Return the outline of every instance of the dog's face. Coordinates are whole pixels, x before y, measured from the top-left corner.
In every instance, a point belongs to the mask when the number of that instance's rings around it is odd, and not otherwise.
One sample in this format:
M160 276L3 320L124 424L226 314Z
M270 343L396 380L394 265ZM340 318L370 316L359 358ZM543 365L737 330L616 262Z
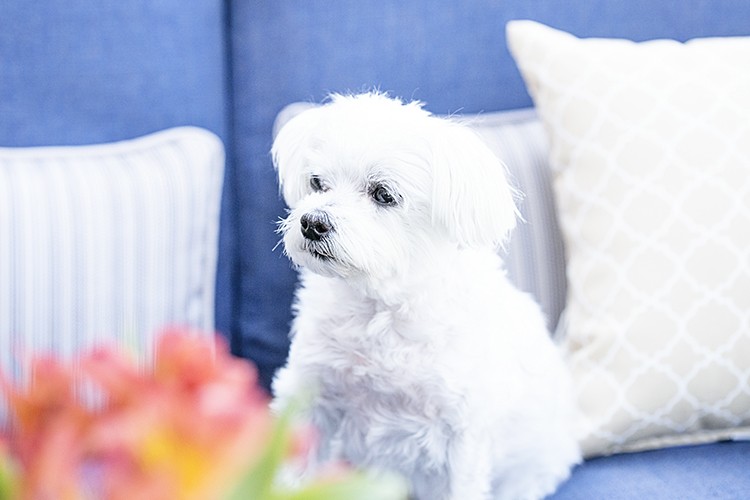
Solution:
M402 274L417 263L434 261L432 254L437 248L494 245L500 243L515 225L516 213L512 192L505 180L504 166L472 132L457 123L432 116L415 103L406 104L379 94L364 94L355 96L333 96L330 103L301 113L284 126L275 140L272 151L284 197L291 211L281 225L286 252L296 264L323 275L348 278L363 277L385 279Z

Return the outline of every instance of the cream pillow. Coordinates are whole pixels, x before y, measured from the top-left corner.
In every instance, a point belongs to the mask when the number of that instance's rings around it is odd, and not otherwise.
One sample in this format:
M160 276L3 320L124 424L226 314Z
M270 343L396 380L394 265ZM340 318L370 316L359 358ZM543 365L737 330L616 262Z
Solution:
M623 40L581 39L530 21L518 21L508 24L508 42L549 135L555 189L567 253L568 291L564 341L584 418L583 448L586 456L746 436L750 425L750 37L700 39L682 43L666 40L637 43Z

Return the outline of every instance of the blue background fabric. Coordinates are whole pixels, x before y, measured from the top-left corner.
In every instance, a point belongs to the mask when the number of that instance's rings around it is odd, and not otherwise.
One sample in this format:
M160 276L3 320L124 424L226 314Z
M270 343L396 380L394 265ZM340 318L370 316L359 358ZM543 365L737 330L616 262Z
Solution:
M549 500L680 500L699 499L742 500L750 498L750 442L722 442L711 444L682 447L591 459L575 469L571 477Z
M180 0L133 0L127 1L52 0L43 2L4 0L0 5L0 140L4 146L21 146L101 142L133 137L178 124L203 126L225 137L227 116L223 3L219 0L192 2L188 10Z

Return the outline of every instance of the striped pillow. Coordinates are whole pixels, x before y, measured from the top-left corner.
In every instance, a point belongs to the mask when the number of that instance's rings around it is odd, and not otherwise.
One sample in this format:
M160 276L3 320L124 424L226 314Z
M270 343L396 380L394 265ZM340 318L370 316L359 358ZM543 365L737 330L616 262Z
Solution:
M154 333L166 326L186 326L213 333L215 273L221 188L225 154L220 139L204 129L182 127L119 143L89 146L25 148L0 148L0 365L6 374L18 378L24 375L28 356L37 351L69 357L83 347L104 342L117 342L145 357L151 352Z

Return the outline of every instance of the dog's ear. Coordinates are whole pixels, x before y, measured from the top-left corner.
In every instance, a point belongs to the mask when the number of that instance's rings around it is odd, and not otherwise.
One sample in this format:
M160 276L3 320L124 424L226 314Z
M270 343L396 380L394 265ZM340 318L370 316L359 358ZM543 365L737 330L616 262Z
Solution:
M307 155L311 146L310 142L312 134L317 126L320 107L314 107L301 112L282 125L280 125L272 146L271 152L274 166L277 171L281 192L288 206L293 207L304 196L308 189Z
M432 216L435 223L443 225L450 235L462 246L503 245L514 226L519 215L514 199L519 193L511 188L506 178L506 167L474 132L464 125L434 116L435 133L433 147L433 201Z

